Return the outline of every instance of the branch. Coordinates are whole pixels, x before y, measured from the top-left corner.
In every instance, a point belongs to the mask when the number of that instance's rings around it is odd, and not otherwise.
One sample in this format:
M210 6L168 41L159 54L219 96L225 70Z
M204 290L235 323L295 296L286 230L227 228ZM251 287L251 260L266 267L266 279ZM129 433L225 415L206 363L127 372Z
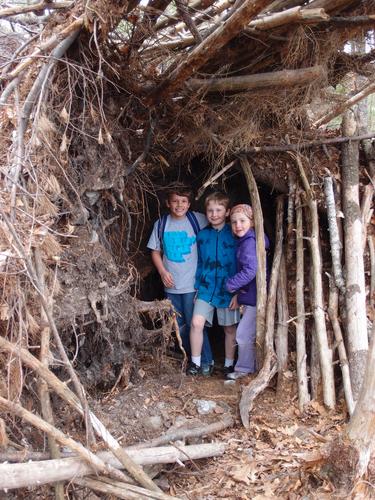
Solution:
M62 432L46 422L43 419L27 410L20 405L12 402L0 396L0 406L2 406L10 413L19 417L47 434L55 439L61 444L68 447L77 453L93 468L103 473L121 481L126 480L126 476L112 466L105 463L80 443L67 436Z
M330 139L325 139L310 141L303 142L296 144L285 144L273 145L255 146L247 148L246 151L241 151L240 153L246 154L270 152L298 151L316 146L319 146L329 144L334 144L352 141L353 140L361 140L370 139L375 137L375 131L367 134L355 136L341 137L337 137Z
M363 99L370 94L375 92L375 82L372 81L362 88L362 90L356 94L345 101L337 105L329 112L321 117L313 123L313 126L320 127L321 125L329 123L330 121L340 115L349 108Z
M46 9L51 10L55 10L68 8L74 5L74 1L70 1L66 2L58 2L54 3L50 2L42 2L35 4L18 6L10 8L0 9L0 19L5 18L11 16L33 12L42 11Z
M59 32L50 37L48 40L43 43L27 58L22 62L17 65L16 68L7 75L0 78L3 79L12 79L16 77L34 62L37 57L41 55L46 51L52 49L66 38L67 38L71 35L76 35L81 29L84 23L85 18L82 14L81 16Z
M285 70L266 73L262 73L251 75L244 75L236 77L201 79L190 79L186 84L187 88L194 91L199 90L210 92L232 91L258 89L258 88L283 87L299 86L309 84L326 76L326 72L324 66L313 66L315 67L292 70Z
M46 484L57 481L66 481L75 478L93 474L93 467L78 457L72 457L64 459L12 464L0 464L0 490L7 488L11 489ZM206 458L214 456L221 456L225 452L226 444L218 442L195 445L179 446L179 450L174 446L168 446L138 450L130 450L126 448L121 449L130 455L132 460L137 463L137 466L158 464L174 463L191 459ZM113 469L121 469L121 463L109 452L98 452L94 457ZM144 492L144 496L138 496L137 499L146 498L151 493L155 498L159 492Z
M25 349L15 345L0 336L0 350L8 352L18 356L24 364L33 370L54 389L56 393L82 415L85 415L85 408L75 394L63 383L45 366ZM132 461L116 440L110 433L96 416L89 410L89 416L95 431L104 441L112 452L123 465L126 470L143 486L150 489L148 484L152 484L154 491L159 491L156 486L140 467Z
M225 45L241 31L249 22L254 17L266 6L270 3L270 0L246 0L230 17L225 24L217 29L200 44L174 69L170 72L167 70L166 74L162 75L162 83L155 87L149 94L148 101L151 103L156 104L182 86L187 79L202 66Z

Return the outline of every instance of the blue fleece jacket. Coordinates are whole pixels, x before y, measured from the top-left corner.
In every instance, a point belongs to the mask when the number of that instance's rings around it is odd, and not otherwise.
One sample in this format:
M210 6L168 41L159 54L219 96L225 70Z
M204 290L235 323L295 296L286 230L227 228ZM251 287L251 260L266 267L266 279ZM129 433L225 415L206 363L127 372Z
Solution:
M227 279L235 274L236 270L236 240L232 234L229 224L225 224L221 230L217 230L209 226L200 231L197 236L198 262L195 285L195 289L198 291L197 298L205 301L218 308L225 308L229 306L233 294L227 291L225 286Z

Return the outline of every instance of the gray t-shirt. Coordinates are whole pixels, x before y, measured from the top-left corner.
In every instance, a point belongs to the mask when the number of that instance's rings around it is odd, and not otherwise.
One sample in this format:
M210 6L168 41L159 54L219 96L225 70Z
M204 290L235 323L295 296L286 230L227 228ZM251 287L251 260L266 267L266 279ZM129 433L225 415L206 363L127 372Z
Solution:
M165 267L173 276L175 288L165 288L165 292L180 294L194 292L194 284L198 258L197 253L196 235L191 224L186 216L182 220L174 218L168 215L163 236L163 242L162 246L158 234L159 228L158 221L155 222L147 247L152 250L160 250L163 254L163 262ZM201 229L207 226L207 220L204 214L194 212Z

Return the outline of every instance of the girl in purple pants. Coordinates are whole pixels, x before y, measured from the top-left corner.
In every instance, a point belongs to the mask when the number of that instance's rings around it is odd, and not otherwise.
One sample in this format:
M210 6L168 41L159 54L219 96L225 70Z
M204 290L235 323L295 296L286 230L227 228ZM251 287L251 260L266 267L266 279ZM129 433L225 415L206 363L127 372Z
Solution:
M256 371L256 352L255 348L256 334L256 275L257 267L256 244L256 237L254 228L252 208L246 204L235 205L231 210L230 215L231 226L233 234L238 238L238 243L236 255L237 259L237 273L227 280L226 287L229 292L236 294L231 303L230 308L236 308L240 305L243 305L243 315L236 331L236 341L238 345L238 359L233 372L228 374L227 378L235 380L245 376ZM265 244L266 250L269 246L269 240L265 235Z

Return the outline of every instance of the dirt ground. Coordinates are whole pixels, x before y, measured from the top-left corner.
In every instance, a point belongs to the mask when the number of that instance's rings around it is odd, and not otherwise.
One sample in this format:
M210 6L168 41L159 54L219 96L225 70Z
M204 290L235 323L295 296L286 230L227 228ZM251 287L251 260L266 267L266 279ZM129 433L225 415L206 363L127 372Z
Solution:
M247 431L240 423L238 407L242 385L250 382L250 377L228 384L218 370L209 378L185 376L181 370L181 362L166 356L157 370L152 355L147 355L142 361L134 382L124 387L117 386L115 390L91 404L93 410L119 441L125 446L155 438L174 426L211 423L230 413L235 419L235 426L205 438L196 438L185 444L218 441L226 443L226 450L223 456L212 458L159 467L155 480L164 491L183 499L198 499L211 500L217 498L247 499L259 500L273 498L284 499L317 499L334 498L338 495L319 461L319 451L341 430L346 418L342 412L328 412L317 402L311 403L303 414L299 411L295 395L294 374L290 372L291 392L277 399L275 388L269 388L256 400ZM213 402L209 414L199 414L200 400ZM91 495L84 498L99 498Z

